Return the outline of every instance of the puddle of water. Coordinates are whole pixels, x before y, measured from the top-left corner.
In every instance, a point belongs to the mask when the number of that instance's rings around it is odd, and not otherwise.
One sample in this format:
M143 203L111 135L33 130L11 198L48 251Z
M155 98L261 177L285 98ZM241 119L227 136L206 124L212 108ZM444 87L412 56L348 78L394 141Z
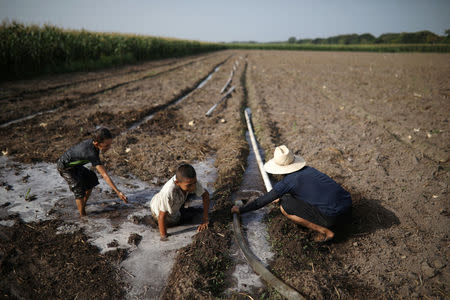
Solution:
M269 209L265 207L255 211L250 212L241 215L241 223L248 241L249 246L251 250L263 263L267 265L269 261L274 255L268 241L268 234L266 225L263 221L264 216ZM247 161L247 167L240 188L232 197L233 201L242 200L253 200L265 193L266 189L257 164L255 153L250 151ZM235 286L229 289L229 291L250 291L263 286L263 284L256 273L251 269L237 244L233 242L233 256L236 262L236 267L233 273L234 281L236 282ZM250 139L247 131L246 138L250 146ZM264 157L262 150L259 149L262 157Z
M51 219L49 213L56 203L62 199L70 196L70 192L66 183L62 177L57 172L55 165L44 163L40 163L32 165L24 165L13 162L3 155L0 159L0 181L5 185L9 185L11 190L0 188L0 206L4 206L9 202L10 204L0 209L9 211L9 214L18 213L25 222L30 222ZM29 198L37 197L31 201L26 201L27 192Z
M86 208L88 217L80 221L73 195L62 177L58 174L55 164L41 163L30 165L19 164L10 160L3 155L0 159L0 184L0 219L17 212L25 222L61 218L66 223L58 228L58 233L70 233L82 228L89 238L89 242L98 247L102 253L120 248L128 249L129 255L120 265L129 276L124 279L129 283L130 289L127 295L127 299L154 299L159 297L172 267L177 250L190 243L200 221L176 227L168 228L169 241L165 242L160 241L159 231L148 226L135 224L131 221L133 216L143 216L150 215L149 202L155 193L159 191L161 187L153 186L132 177L128 178L112 176L115 183L129 197L129 205L120 201L102 178L98 179L100 183L93 191ZM198 179L209 192L213 193L213 185L217 178L217 172L214 166L215 158L211 157L204 161L192 164L196 170ZM137 246L128 244L129 236L135 232L143 238ZM202 206L202 199L194 199L188 206ZM15 221L7 220L1 220L0 225L7 226L13 226ZM35 195L36 199L29 202L24 199L29 189L29 195ZM113 247L107 247L113 240L117 244Z
M1 222L0 220L0 225L8 227L14 226L15 222L14 220L2 220Z
M212 77L220 68L220 66L217 66L211 73L190 92L164 107L165 108L172 105L176 105L184 100L188 97L195 91L198 89L202 88ZM153 112L140 121L138 122L137 122L127 129L124 133L128 131L133 130L137 128L141 125L147 122L153 118L156 112Z

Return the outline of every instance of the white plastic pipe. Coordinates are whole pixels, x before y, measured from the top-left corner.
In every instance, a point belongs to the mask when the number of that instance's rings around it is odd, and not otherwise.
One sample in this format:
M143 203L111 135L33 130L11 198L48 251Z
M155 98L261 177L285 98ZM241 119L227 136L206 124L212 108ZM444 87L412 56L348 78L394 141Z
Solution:
M231 82L234 74L234 70L232 70L230 74L229 78L224 86L221 90L220 93L222 94L226 89Z
M256 140L251 123L251 112L250 108L246 108L244 114L245 112L245 116L249 134L253 150L255 154L259 169L265 185L266 187L267 192L268 192L272 190L272 185L268 176L263 166L264 166L262 159L260 155Z
M234 91L235 87L234 85L218 102L211 107L205 115L209 117L217 106L224 100Z

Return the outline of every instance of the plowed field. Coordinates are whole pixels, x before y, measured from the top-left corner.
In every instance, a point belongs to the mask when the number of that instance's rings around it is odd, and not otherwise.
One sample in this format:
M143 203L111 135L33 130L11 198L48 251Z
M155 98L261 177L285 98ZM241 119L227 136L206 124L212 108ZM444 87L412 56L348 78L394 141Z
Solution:
M241 294L222 294L233 282L228 278L234 266L228 252L232 237L230 222L231 193L240 186L249 149L245 137L246 127L242 112L247 105L251 108L257 137L269 160L275 146L283 144L304 157L308 164L329 175L352 193L354 207L352 223L338 234L334 242L326 245L317 245L312 242L307 231L287 221L275 206L267 217L270 240L275 256L269 267L279 277L306 297L315 299L408 298L444 299L449 293L449 197L448 193L449 171L450 56L446 54L401 54L326 52L224 51L202 56L165 60L95 72L70 74L0 84L0 147L4 155L15 161L18 169L34 162L55 162L68 147L87 138L97 126L107 126L116 136L112 148L102 158L109 173L126 178L131 177L160 186L171 177L180 162L198 162L213 157L218 172L208 230L195 235L189 245L179 250L166 285L160 296L165 299L207 299L217 297L245 297ZM81 231L55 238L55 230L65 219L23 223L7 209L15 204L7 196L11 186L6 175L0 181L6 199L0 199L0 220L16 220L13 226L0 225L0 291L5 298L124 298L128 290L122 279L128 276L117 267L127 254L119 251L106 256L95 251ZM205 113L223 97L220 91L235 68L231 85L236 90L206 118ZM272 290L245 291L255 298L278 297ZM69 275L64 267L69 262Z

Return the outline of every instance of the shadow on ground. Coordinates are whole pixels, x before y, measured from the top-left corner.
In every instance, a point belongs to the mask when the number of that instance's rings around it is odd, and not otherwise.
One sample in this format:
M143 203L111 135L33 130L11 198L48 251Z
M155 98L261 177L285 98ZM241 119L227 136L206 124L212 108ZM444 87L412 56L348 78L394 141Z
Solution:
M378 200L361 197L360 194L352 194L353 201L351 222L336 228L336 235L334 241L337 243L344 242L350 238L357 236L359 237L371 234L379 230L383 230L400 224L400 221L396 215L391 211L383 206Z

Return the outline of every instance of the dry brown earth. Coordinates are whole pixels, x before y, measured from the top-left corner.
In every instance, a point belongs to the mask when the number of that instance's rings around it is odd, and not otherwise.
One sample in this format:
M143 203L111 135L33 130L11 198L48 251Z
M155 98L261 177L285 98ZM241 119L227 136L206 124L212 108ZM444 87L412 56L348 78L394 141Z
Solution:
M291 257L278 256L273 265L274 270L289 283L312 298L412 298L444 298L448 293L448 240L449 126L448 122L450 58L448 54L403 54L283 52L258 52L249 56L250 103L258 119L259 135L267 153L271 153L275 145L284 144L305 157L308 164L330 175L352 192L354 204L353 224L336 244L332 244L322 252L307 250ZM270 231L275 243L289 242L285 237L280 237L280 231L295 230L292 225L270 222L279 229ZM298 242L290 246L299 249L305 244L302 236L297 236ZM296 259L309 257L311 261L299 264ZM290 251L284 246L280 248L285 253ZM355 283L365 288L356 290ZM274 212L273 217L282 220Z
M232 266L227 251L231 242L230 219L230 194L239 186L248 154L242 110L248 103L253 110L257 135L266 153L272 153L274 145L285 144L304 156L310 165L328 174L352 192L354 203L353 224L341 232L334 243L322 246L311 243L308 232L284 220L276 208L268 217L272 244L278 254L270 267L276 274L309 298L325 299L368 298L444 298L448 293L448 237L449 127L448 123L450 58L448 54L410 54L250 51L224 51L203 56L156 62L98 72L53 76L28 81L1 83L1 123L36 112L59 108L55 113L47 113L0 129L2 151L16 160L25 163L40 161L54 162L66 148L85 138L99 125L108 126L118 135L104 160L112 174L125 176L134 175L147 182L162 183L172 175L177 164L183 161L192 162L215 156L218 173L210 229L195 236L192 244L179 251L163 298L207 299L219 296L229 283L227 275ZM60 260L35 271L41 275L38 282L32 278L20 281L11 268L3 269L1 287L4 295L23 295L23 291L40 290L51 284L61 289L70 287L70 280L56 283L47 269L63 271ZM25 274L30 262L17 255L20 232L27 232L31 242L42 243L42 238L25 225L15 226L14 232L0 248L1 264L16 267ZM236 89L232 96L217 107L211 117L205 117L206 111L221 98L220 93L236 61L240 61L232 82ZM219 64L220 69L204 87L196 90L178 104L174 102L193 88ZM153 112L153 118L136 129L128 130L131 126ZM94 288L101 292L107 292L116 279ZM32 224L51 234L54 224ZM68 236L66 243L68 253L78 238ZM109 257L99 262L99 268L111 264ZM268 291L258 291L252 296L262 298ZM50 242L42 251L56 251ZM4 288L14 281L14 291ZM88 257L98 259L94 250Z

